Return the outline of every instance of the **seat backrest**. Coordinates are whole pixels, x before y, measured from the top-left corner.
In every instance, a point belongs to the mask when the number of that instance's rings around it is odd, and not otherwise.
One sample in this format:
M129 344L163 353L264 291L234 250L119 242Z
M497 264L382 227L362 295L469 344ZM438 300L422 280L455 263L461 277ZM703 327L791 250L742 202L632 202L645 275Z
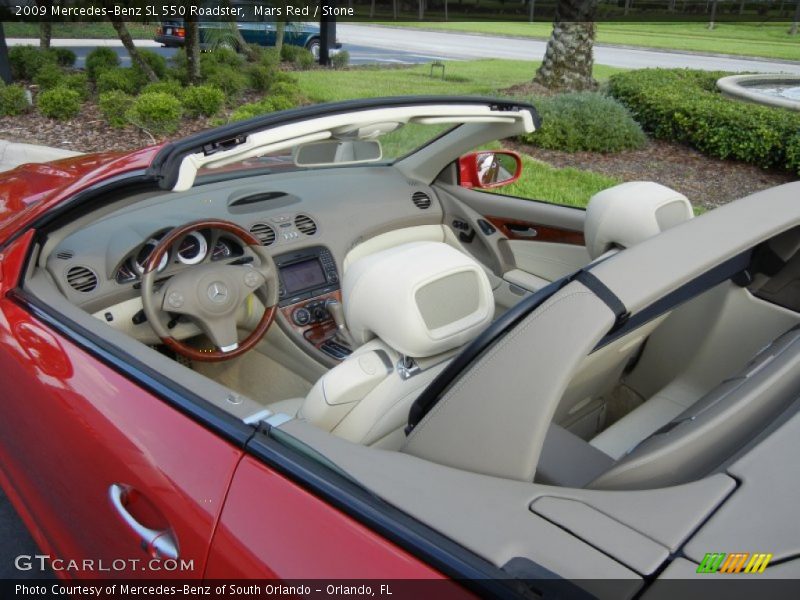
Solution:
M602 489L640 489L679 484L693 480L706 474L722 463L738 448L747 442L800 396L800 327L795 327L782 335L756 355L741 371L718 386L636 446L610 469L595 479L588 487Z
M584 229L587 250L593 260L614 248L628 248L657 234L692 218L693 212L691 205L684 195L665 186L652 182L626 182L599 192L591 198L587 207Z

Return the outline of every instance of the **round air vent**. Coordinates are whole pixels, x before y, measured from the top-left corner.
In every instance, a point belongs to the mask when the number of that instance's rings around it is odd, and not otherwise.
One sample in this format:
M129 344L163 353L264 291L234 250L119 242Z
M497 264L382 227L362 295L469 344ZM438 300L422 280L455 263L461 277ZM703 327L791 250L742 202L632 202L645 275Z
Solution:
M97 287L98 281L97 275L90 268L83 266L74 266L69 269L66 275L68 284L77 291L85 293L93 291Z
M295 217L294 222L296 228L302 233L306 235L310 236L315 234L317 230L317 226L314 220L310 217L304 214L300 214Z
M276 232L272 227L264 223L255 223L250 227L249 231L260 241L262 246L270 246L276 241Z
M428 209L431 205L431 199L429 195L423 192L415 192L412 196L412 201L416 207L423 210Z
M70 250L63 250L56 253L56 257L62 260L69 260L74 257L74 253Z

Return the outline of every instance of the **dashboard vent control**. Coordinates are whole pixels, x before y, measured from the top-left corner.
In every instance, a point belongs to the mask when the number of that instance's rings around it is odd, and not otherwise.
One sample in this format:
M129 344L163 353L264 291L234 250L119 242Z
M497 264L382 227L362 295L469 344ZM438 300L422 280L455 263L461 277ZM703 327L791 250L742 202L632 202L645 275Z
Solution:
M427 209L431 206L431 199L429 195L423 192L415 192L412 196L412 201L416 207L422 210Z
M317 225L314 220L310 217L304 214L300 214L295 217L294 222L295 227L302 233L308 236L314 235L317 230Z
M62 250L62 251L57 252L56 257L62 260L69 260L73 258L74 254L71 250Z
M276 241L276 232L272 227L264 223L256 223L250 227L249 231L260 241L263 246L270 246Z
M73 289L84 293L93 291L97 287L98 281L97 275L90 268L83 266L74 266L69 269L66 274L68 283Z

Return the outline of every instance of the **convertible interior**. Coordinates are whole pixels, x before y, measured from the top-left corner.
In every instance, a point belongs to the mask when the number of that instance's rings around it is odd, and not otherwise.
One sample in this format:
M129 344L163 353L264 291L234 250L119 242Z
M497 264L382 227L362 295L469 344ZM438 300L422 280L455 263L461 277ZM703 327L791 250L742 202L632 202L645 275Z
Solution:
M800 554L800 537L791 492L800 480L797 469L776 458L800 432L800 183L767 190L696 217L686 196L653 182L628 182L596 194L585 210L510 197L490 188L510 174L498 167L468 187L464 168L484 169L489 144L536 128L536 116L523 105L448 104L438 103L334 113L257 131L218 151L186 153L171 188L108 198L43 235L24 281L27 292L238 419L314 449L370 491L507 571L526 574L535 564L567 578L635 580L652 575L681 548L667 575L691 573L705 552L723 547L756 504L784 516L768 522L787 529L749 531L753 548L768 538L775 560ZM751 482L785 467L769 480L774 498L757 498ZM714 525L733 510L739 525Z

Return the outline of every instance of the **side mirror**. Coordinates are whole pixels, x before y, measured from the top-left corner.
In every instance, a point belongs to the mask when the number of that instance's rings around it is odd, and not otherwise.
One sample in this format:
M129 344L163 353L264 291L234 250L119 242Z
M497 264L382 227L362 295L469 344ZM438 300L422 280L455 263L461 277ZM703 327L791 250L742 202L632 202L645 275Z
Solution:
M520 157L516 152L504 150L498 151L483 151L468 154L459 158L460 186L468 188L494 188L504 186L512 183L519 179L522 171L522 162Z

